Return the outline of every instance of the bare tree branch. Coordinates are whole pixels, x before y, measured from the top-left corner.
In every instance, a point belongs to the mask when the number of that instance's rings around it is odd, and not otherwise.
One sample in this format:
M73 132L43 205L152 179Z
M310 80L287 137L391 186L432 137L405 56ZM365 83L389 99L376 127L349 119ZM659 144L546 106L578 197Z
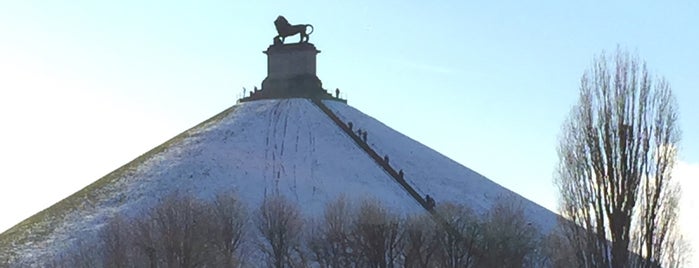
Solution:
M640 267L653 267L666 264L665 259L678 259L667 255L676 227L678 190L670 175L676 159L675 149L679 141L676 104L668 83L663 79L654 82L644 63L618 48L613 60L603 54L594 60L593 67L584 74L581 80L579 101L564 124L558 150L560 162L555 180L560 193L560 213L574 224L562 227L576 253L578 265L584 267L626 267L631 264Z

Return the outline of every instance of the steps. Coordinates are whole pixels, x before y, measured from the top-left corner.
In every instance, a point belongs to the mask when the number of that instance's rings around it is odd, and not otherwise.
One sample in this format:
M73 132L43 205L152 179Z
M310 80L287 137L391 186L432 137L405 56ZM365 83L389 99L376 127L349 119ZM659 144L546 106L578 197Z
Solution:
M420 204L424 208L429 211L433 211L431 205L411 186L404 179L389 163L388 158L383 158L365 142L344 122L340 119L319 99L313 99L312 102L318 107L350 137L362 149L400 185L402 186L404 190Z
M472 242L470 238L466 237L445 220L434 208L434 199L429 204L426 199L421 196L417 191L405 181L403 174L398 172L390 166L389 161L391 159L381 157L358 135L344 122L338 117L319 99L314 98L310 100L333 121L339 127L362 149L399 184L403 187L403 189L431 214L434 220L447 231L456 236L460 240L468 243ZM483 252L476 248L471 248L471 253L477 256L482 256Z

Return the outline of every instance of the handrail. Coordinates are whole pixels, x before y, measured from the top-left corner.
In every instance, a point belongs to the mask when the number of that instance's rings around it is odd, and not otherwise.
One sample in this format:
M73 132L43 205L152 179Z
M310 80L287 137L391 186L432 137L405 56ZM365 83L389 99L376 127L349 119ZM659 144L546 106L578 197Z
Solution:
M336 115L319 99L313 98L312 102L322 111L356 143L361 148L398 183L407 191L409 195L415 199L418 203L430 213L435 221L449 232L456 235L460 240L469 241L463 234L456 229L434 209L433 204L429 204L424 198L417 193L414 188L407 183L404 178L391 167L387 160L382 158L365 142L359 136L355 134L351 128ZM476 248L471 248L473 254L477 256L482 256L483 252Z
M415 199L419 204L429 211L431 210L426 201L417 191L404 180L394 168L381 157L365 142L357 135L324 104L323 104L321 100L313 99L313 102L352 139L362 149L400 185L407 191L409 195Z

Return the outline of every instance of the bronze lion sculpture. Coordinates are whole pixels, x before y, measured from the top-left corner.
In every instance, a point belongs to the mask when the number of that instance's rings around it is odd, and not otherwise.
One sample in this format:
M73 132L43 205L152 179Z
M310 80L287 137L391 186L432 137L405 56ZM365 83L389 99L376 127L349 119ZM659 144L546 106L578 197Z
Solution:
M292 36L296 34L300 34L300 38L299 43L307 43L309 39L309 35L314 31L313 26L309 24L304 24L292 25L282 16L278 16L274 22L278 35L274 37L274 44L283 44L286 37ZM310 32L306 32L308 27L310 27Z

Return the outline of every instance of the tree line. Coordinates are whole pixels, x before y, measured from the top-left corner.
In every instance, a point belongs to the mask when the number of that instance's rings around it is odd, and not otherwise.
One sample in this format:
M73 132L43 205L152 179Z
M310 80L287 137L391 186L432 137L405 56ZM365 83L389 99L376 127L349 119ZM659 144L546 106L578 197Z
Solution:
M486 213L481 215L461 204L441 203L435 209L457 233L449 231L439 225L428 212L411 215L401 215L392 211L374 199L350 200L342 196L326 205L324 213L315 217L305 217L298 205L282 196L266 197L258 208L250 209L233 194L227 193L208 201L178 194L166 197L153 208L137 217L130 217L118 214L108 220L98 233L96 242L76 245L74 249L53 258L46 266L61 267L540 267L550 260L543 249L545 242L536 226L527 221L521 206L512 199L503 198Z

